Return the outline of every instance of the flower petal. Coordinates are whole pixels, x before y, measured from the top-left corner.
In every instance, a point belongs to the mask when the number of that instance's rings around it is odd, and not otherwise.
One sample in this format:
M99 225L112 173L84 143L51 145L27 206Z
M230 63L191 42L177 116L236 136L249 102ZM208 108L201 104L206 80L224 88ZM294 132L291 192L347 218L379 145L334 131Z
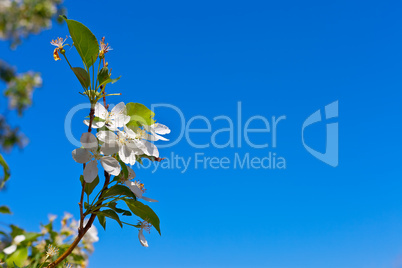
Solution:
M106 119L107 114L108 112L103 105L98 102L97 104L96 102L95 109L95 116L100 118L102 119Z
M87 132L86 132L82 134L80 141L84 148L85 148L92 151L93 150L97 150L98 146L98 141L96 137L91 133Z
M119 103L115 106L113 108L111 111L111 115L112 117L121 115L125 115L127 114L126 111L126 107L124 103L125 102L121 102Z
M112 124L113 126L108 127L111 129L111 128L115 128L115 130L120 127L124 127L130 120L130 116L124 115L119 115L113 118L115 119L112 122Z
M171 131L167 126L162 124L157 123L153 125L150 126L152 127L155 132L155 133L164 135L165 134L169 134Z
M96 135L99 140L103 142L112 142L118 140L118 137L114 132L110 131L99 131Z
M115 158L108 156L103 156L100 160L101 163L106 172L107 172L112 175L116 176L120 174L121 168L119 163Z
M128 178L126 179L130 180L135 178L136 176L136 175L132 168L128 166L127 165L128 174Z
M83 172L85 182L90 183L98 176L98 172L97 161L95 160L93 160L90 162L85 166L84 173Z
M26 239L27 238L23 235L18 235L14 237L13 242L16 244L18 244Z
M129 138L135 139L137 135L134 133L134 131L129 128L125 126L124 127L124 131Z
M148 247L148 243L143 233L143 229L140 229L139 232L138 237L140 242L142 246L147 247Z
M86 163L92 159L93 157L93 156L87 149L83 148L78 148L72 151L72 156L74 160L78 163Z
M53 57L54 55L54 59L55 61L60 60L60 58L58 52L59 48L55 48L54 50Z
M149 198L144 196L142 196L142 199L149 202L160 202L154 199Z
M142 198L142 194L143 194L139 187L138 188L137 184L131 181L126 181L125 183L135 195L138 199Z
M126 164L134 165L136 160L135 157L135 155L133 151L130 147L125 144L126 145L121 146L119 150L119 156L122 161Z
M159 152L157 148L154 144L144 140L142 141L145 146L145 149L143 149L144 153L150 156L159 157Z
M92 123L92 128L95 129L103 127L105 125L105 121L95 121L95 119ZM84 124L88 126L89 126L89 120L84 120Z
M119 146L117 142L115 141L111 141L113 142L105 142L101 147L100 153L104 155L112 155L118 152L119 150Z
M16 251L17 247L16 245L12 245L8 247L3 250L4 253L8 255L11 254Z

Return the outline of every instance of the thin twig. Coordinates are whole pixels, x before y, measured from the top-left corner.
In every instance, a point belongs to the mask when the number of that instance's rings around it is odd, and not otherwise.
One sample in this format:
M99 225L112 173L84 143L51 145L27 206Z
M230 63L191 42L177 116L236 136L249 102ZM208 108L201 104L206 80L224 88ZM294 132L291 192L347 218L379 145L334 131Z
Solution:
M69 247L57 260L50 264L49 264L47 268L54 268L70 255L74 249L79 243L84 236L91 227L96 217L96 212L100 211L98 209L92 213L85 227L82 231L79 231L78 235L74 241ZM104 173L105 177L105 181L102 192L101 193L98 199L99 200L101 199L103 194L108 188L109 187L107 187L110 182L110 174L109 174L105 171Z
M47 268L54 268L70 255L75 248L87 232L92 226L97 214L96 214L100 209L95 210L91 215L85 227L83 227L84 218L83 209L83 201L85 189L85 180L82 185L82 189L80 201L79 205L80 207L80 226L78 231L78 235L71 245L68 248L57 260L49 264ZM100 200L107 189L110 182L111 175L105 171L104 172L105 180L104 185L98 198L98 202ZM88 128L88 132L92 132L92 125L95 113L95 108L91 105L89 116L90 116L90 120ZM105 108L107 109L105 96L103 99ZM102 205L102 200L99 204ZM85 163L84 168L85 170Z

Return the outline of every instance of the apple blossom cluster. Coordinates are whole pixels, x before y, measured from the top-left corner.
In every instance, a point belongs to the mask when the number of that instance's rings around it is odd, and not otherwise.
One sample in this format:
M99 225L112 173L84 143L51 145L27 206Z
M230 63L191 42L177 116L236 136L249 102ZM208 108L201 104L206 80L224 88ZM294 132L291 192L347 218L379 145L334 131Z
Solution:
M155 123L148 125L139 123L147 121L137 117L134 121L138 124L134 128L127 125L132 121L130 116L127 113L126 105L122 102L119 103L109 112L99 101L95 106L94 111L94 120L84 120L84 123L92 129L97 129L96 136L90 132L83 133L80 140L82 147L72 151L72 157L77 163L84 164L83 178L86 183L91 184L98 176L99 171L98 164L109 174L118 177L118 183L123 183L130 189L137 199L142 199L149 202L159 202L143 195L146 190L142 182L133 180L137 176L130 166L134 165L138 159L144 158L151 159L159 159L159 151L155 144L151 142L161 140L166 141L169 140L160 135L170 134L170 129L166 126L159 123ZM139 222L138 226L139 230L139 238L141 245L148 248L148 243L144 237L143 230L150 232L151 224L145 220ZM128 171L125 176L121 165Z
M54 268L65 260L68 255L73 253L75 247L91 229L96 219L106 231L106 222L113 220L121 226L128 225L138 229L138 238L142 246L149 247L143 231L149 232L153 226L161 235L160 220L154 211L147 205L139 201L159 202L143 195L146 191L144 184L140 181L134 180L136 175L132 167L135 163L141 164L144 159L151 161L163 161L159 156L159 151L154 142L169 140L162 136L170 133L170 129L154 120L155 113L142 104L130 102L128 103L120 102L110 110L105 97L120 96L122 93L106 93L106 86L113 84L121 78L112 78L106 56L112 49L103 37L99 42L90 30L80 22L63 17L67 24L72 41L71 45L66 43L67 39L59 38L52 40L51 44L56 47L53 51L53 57L55 61L61 61L63 57L83 88L81 95L87 98L90 104L89 119L84 120L84 124L88 126L88 131L82 134L80 139L81 147L72 151L72 156L75 162L83 164L83 172L80 178L82 188L79 205L80 211L80 219L77 228L77 236L75 240L64 252L61 256L47 266L47 268ZM75 47L83 62L83 67L73 67L68 60L66 46ZM127 222L124 217L130 217L135 216L141 219L137 224ZM99 66L95 72L95 65ZM98 193L92 195L93 191ZM93 134L93 130L97 131Z
M72 153L73 159L78 163L86 164L84 171L84 179L87 183L91 183L98 175L98 160L105 171L112 175L116 176L120 174L121 169L118 158L124 163L128 165L134 165L138 157L144 156L159 158L159 152L156 146L149 141L166 140L162 135L170 133L170 129L164 125L157 123L148 126L144 125L134 131L125 125L130 122L130 116L127 115L126 107L124 103L120 102L109 112L102 104L98 103L95 106L95 117L99 119L91 124L93 129L106 129L97 132L96 136L89 132L83 133L80 140L83 148L75 149ZM135 194L139 193L141 188L135 183L131 182L126 185L133 189L137 188L133 191L137 198L142 198L142 194ZM127 181L133 179L135 175L134 171L128 166L129 174ZM84 123L89 126L90 120L85 120Z

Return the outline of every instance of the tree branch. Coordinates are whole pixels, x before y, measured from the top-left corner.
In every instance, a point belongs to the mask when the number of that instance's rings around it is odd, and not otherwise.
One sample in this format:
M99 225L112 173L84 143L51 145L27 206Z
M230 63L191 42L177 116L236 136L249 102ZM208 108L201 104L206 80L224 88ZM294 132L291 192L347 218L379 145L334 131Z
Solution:
M84 236L92 226L93 223L96 217L96 212L100 211L99 210L99 208L92 213L90 218L84 228L78 230L78 235L76 238L66 251L55 261L47 266L47 268L54 268L70 255L76 246L77 246ZM101 192L100 197L99 195L98 200L100 200L107 189L110 182L110 177L112 176L105 171L104 170L105 180L104 185Z

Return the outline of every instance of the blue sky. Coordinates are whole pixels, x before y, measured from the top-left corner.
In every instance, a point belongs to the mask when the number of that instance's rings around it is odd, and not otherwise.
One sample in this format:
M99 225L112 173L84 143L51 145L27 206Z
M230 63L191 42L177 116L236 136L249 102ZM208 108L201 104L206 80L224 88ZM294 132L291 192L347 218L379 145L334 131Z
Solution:
M91 1L66 1L69 18L79 20L89 27L99 39L104 35L114 50L106 55L114 76L123 75L119 82L109 87L110 92L123 92L122 97L109 97L109 103L140 102L146 105L166 103L179 107L187 122L196 115L205 116L212 124L212 132L227 126L224 122L213 122L214 117L226 114L236 122L238 101L242 106L242 128L249 117L258 115L268 118L286 116L277 128L277 145L274 149L271 143L272 133L252 133L249 138L256 143L270 143L268 148L256 149L244 143L233 148L193 148L184 137L176 146L160 149L161 155L174 155L194 159L196 153L218 158L248 155L261 158L272 152L286 159L286 169L195 168L193 164L184 174L181 169L136 170L138 178L146 183L148 196L161 201L151 205L161 219L162 237L154 231L148 236L150 248L140 247L135 230L109 222L106 233L98 226L100 239L90 260L90 267L102 268L111 267L195 267L356 268L402 267L402 216L400 156L402 65L401 11L402 5L399 1L167 1ZM80 86L64 61L54 62L49 40L69 34L65 24L29 38L17 51L10 51L4 42L0 44L3 58L23 71L34 70L42 73L45 85L34 94L34 104L23 118L12 118L30 139L30 144L22 151L16 150L6 156L13 172L7 191L0 194L1 202L11 205L14 215L0 217L0 222L12 222L36 232L40 222L46 222L48 213L61 215L67 210L78 218L79 180L81 166L72 160L71 151L76 148L67 140L64 130L64 118L72 106L86 101L79 93ZM302 124L310 114L338 100L339 106L339 165L334 168L309 155L300 139ZM160 108L155 118L171 128L170 140L175 140L181 132L180 117L172 109ZM325 123L320 123L305 131L306 143L322 153L325 149ZM72 130L77 137L86 130L82 120L87 112L83 110L73 118ZM191 133L191 139L198 143L210 143L212 133ZM204 128L205 124L199 121L190 126ZM71 56L71 61L80 64L77 56ZM261 121L255 121L253 127L262 127ZM220 138L223 143L229 138L222 134Z

